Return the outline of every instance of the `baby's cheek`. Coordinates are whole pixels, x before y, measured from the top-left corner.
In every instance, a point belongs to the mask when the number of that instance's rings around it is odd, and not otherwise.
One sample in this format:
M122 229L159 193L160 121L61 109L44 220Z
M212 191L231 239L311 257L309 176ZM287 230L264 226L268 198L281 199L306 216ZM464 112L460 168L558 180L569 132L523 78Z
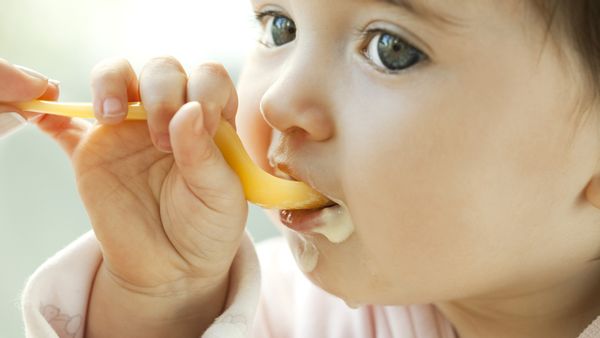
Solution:
M269 170L269 165L267 159L267 153L271 138L271 128L265 121L262 116L260 110L260 103L270 84L265 74L260 75L257 70L257 66L250 62L245 67L238 84L238 112L236 116L237 131L247 151L255 163L265 170Z

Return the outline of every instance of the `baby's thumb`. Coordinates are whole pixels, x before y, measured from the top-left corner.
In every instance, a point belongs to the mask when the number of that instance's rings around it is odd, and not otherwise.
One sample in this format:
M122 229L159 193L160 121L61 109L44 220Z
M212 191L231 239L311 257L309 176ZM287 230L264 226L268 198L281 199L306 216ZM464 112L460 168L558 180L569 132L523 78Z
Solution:
M171 121L169 126L174 159L183 177L192 193L208 207L213 210L225 214L231 214L242 205L246 205L243 189L237 175L228 165L205 125L205 118L200 102L189 102L180 108Z

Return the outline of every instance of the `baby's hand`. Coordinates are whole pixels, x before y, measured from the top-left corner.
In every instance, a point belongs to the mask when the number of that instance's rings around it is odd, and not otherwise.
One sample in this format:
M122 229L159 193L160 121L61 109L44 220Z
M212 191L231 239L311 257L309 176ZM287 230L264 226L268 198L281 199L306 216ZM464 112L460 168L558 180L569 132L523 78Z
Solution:
M106 124L95 127L77 146L72 156L79 189L101 247L104 259L96 277L90 306L87 331L90 336L117 336L116 330L125 336L177 336L184 333L198 336L223 309L228 280L228 272L243 235L247 214L247 205L239 179L226 163L212 139L221 117L233 124L237 105L237 95L233 84L223 66L207 63L196 68L188 77L180 64L172 58L158 58L151 61L142 71L139 81L128 62L122 60L106 62L96 67L92 76L94 104L98 119ZM118 123L124 119L127 101L142 101L149 115L147 121Z

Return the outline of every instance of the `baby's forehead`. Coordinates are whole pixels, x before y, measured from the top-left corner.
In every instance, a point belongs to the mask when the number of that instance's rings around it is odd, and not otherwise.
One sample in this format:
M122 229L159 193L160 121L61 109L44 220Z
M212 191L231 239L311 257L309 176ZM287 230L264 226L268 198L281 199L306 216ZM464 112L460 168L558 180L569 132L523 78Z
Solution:
M443 22L448 20L451 13L444 9L448 7L453 8L457 8L457 6L452 6L451 3L455 1L423 0L371 0L371 2L384 2L420 17L433 21L439 21Z
M367 7L372 7L376 5L386 6L406 13L412 16L435 23L458 23L465 14L472 14L481 13L497 9L500 7L511 8L519 5L522 9L523 4L531 3L531 0L505 0L501 1L485 0L367 0L329 0L325 1L321 0L249 0L255 8L270 7L281 7L292 16L295 12L312 11L315 15L317 10L322 14L328 13L327 9L334 9L333 13L342 13L347 11L352 8L359 11Z

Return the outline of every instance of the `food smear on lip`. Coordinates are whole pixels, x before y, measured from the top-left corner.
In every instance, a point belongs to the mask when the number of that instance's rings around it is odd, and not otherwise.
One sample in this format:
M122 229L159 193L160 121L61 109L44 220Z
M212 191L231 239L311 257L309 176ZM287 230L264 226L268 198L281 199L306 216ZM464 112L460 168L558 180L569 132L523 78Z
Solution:
M318 209L294 210L280 210L280 222L284 225L299 233L311 234L319 234L323 236L329 241L334 244L341 243L348 239L354 231L354 226L351 219L348 214L346 207L341 204L335 205Z
M318 233L324 236L331 242L336 244L346 241L354 231L354 226L348 214L347 209L341 205L323 209L321 215L323 222L321 226L311 229L311 232Z

